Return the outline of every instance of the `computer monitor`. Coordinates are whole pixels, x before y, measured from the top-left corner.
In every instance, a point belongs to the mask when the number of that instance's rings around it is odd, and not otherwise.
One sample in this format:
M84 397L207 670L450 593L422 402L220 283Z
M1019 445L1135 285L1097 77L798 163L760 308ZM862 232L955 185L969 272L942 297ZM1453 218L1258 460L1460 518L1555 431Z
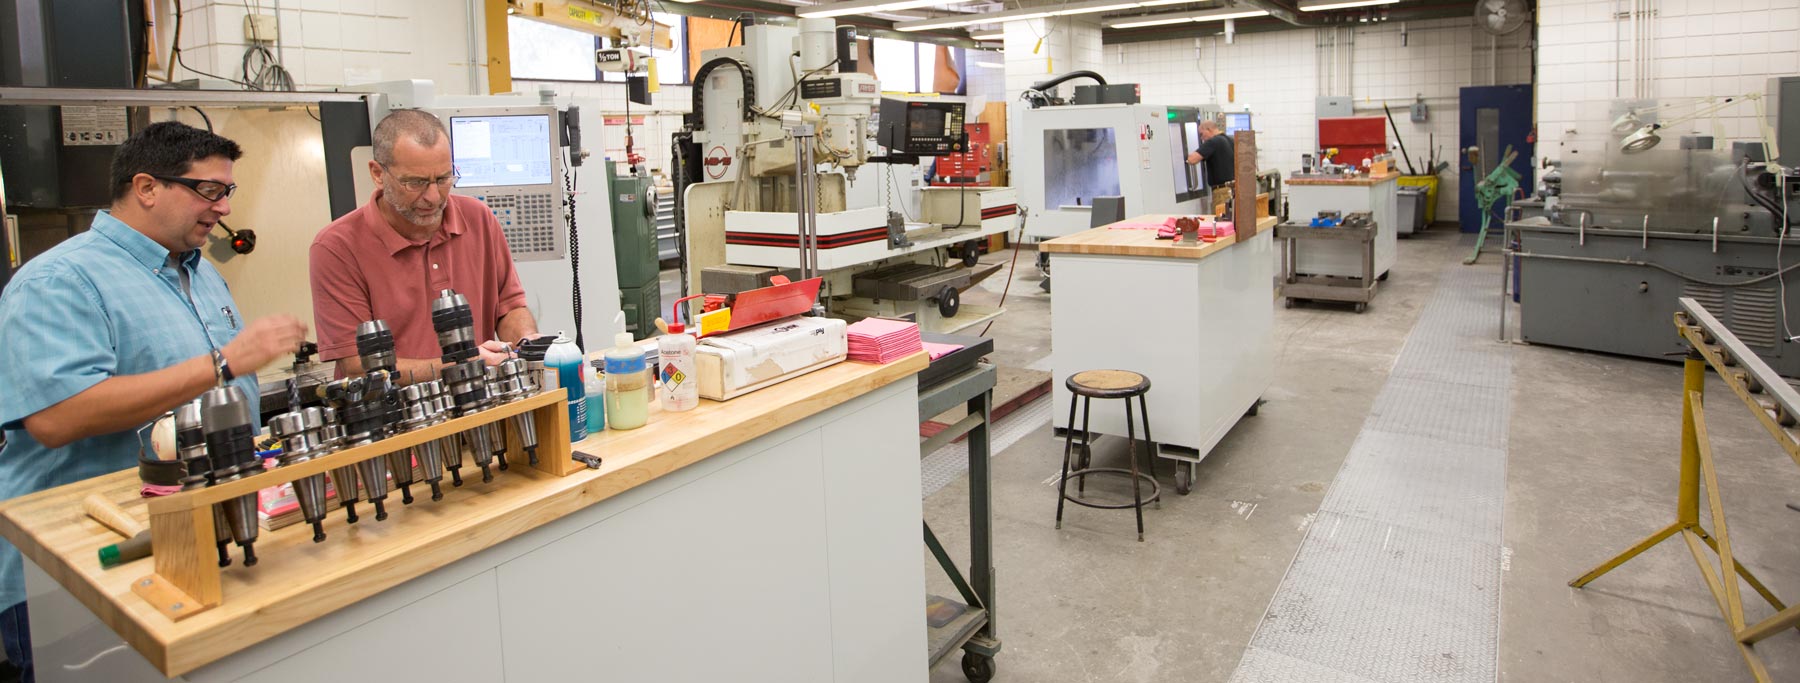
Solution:
M1252 116L1249 112L1225 113L1225 134L1233 134L1240 131L1251 130L1252 122Z
M461 188L505 186L554 185L552 154L552 122L549 114L452 116L449 123L453 162L461 175L456 186Z

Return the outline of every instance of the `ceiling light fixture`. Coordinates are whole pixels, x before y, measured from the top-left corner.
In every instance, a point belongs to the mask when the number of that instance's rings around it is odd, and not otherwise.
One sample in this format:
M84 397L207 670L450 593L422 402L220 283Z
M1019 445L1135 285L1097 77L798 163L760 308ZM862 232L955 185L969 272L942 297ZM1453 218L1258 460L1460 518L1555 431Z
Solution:
M1005 68L1003 63L988 61L978 61L974 63L976 67L995 69Z
M979 41L999 41L1004 39L1004 32L999 30L988 30L986 31L971 31L970 38Z
M1398 3L1400 0L1301 0L1298 5L1299 10L1308 12L1385 5Z
M1025 20L1055 16L1066 16L1189 3L1194 0L1144 0L1130 1L1110 0L1091 0L1087 2L1073 2L1048 8L1040 7L943 17L896 23L893 28L905 32L991 24L1000 22ZM1247 12L1228 9L1222 18L1240 18L1254 16L1264 16L1268 12L1258 11Z
M1122 29L1196 22L1219 21L1267 16L1269 12L1261 10L1246 10L1227 9L1210 11L1125 17L1104 21L1103 25L1107 28Z
M823 3L796 11L797 16L804 18L827 18L850 15L866 15L874 13L934 7L952 4L960 0L853 0L845 2Z

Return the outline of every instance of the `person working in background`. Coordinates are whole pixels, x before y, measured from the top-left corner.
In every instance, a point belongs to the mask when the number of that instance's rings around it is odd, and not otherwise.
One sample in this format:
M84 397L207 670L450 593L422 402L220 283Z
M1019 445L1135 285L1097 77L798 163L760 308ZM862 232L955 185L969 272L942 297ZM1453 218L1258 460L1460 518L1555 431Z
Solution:
M340 377L365 372L356 351L355 330L362 321L384 319L394 336L400 381L436 379L441 368L440 349L431 318L431 303L442 289L454 289L470 301L476 337L485 341L480 350L489 366L506 359L506 345L494 338L515 342L539 334L501 227L491 210L476 199L448 192L459 176L453 164L448 134L438 117L420 110L396 110L383 119L373 132L373 158L368 167L377 189L366 204L336 220L317 235L309 252L314 315L321 360L335 360Z
M297 349L307 329L291 315L270 316L244 325L223 277L198 251L221 218L230 213L229 198L236 189L231 168L242 152L234 141L173 121L146 126L118 147L111 164L112 208L99 211L87 232L74 236L27 263L0 294L0 426L7 432L7 445L0 453L0 500L131 468L140 453L139 428L223 381L239 387L258 415L256 370ZM0 606L0 642L26 682L33 679L21 554L9 544L0 541Z
M1205 178L1213 193L1212 203L1216 206L1230 201L1235 173L1234 147L1229 135L1222 135L1219 124L1209 119L1200 122L1198 127L1201 140L1199 149L1188 154L1187 163L1191 165L1205 162Z

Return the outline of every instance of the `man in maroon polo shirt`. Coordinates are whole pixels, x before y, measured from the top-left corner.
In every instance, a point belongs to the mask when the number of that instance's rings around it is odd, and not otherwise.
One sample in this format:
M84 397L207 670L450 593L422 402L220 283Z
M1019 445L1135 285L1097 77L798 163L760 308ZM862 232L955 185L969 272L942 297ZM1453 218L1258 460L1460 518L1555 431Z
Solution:
M476 199L449 193L457 178L446 129L436 116L420 110L396 110L381 121L373 132L373 157L368 169L378 188L366 204L336 220L317 235L310 249L311 289L321 360L335 360L341 376L364 372L356 352L355 329L362 321L384 319L394 335L400 377L406 381L438 377L441 353L431 319L430 303L442 289L454 289L469 299L477 339L485 340L480 353L490 366L507 358L503 340L511 343L538 334L501 227L491 210Z

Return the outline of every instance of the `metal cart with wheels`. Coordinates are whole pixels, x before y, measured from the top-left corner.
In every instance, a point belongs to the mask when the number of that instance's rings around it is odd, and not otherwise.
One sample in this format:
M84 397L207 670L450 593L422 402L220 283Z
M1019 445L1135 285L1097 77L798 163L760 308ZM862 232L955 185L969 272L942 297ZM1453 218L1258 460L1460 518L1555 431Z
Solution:
M944 658L960 649L963 653L961 668L971 683L988 683L996 673L995 656L1002 647L996 631L993 559L989 420L997 374L995 367L980 359L992 350L992 339L925 333L926 341L963 345L963 349L935 360L919 377L919 414L922 421L963 405L966 416L920 443L922 458L966 434L969 480L970 561L967 574L961 571L927 523L923 524L924 542L956 589L961 600L927 595L927 615L929 666L934 669Z
M1320 301L1351 302L1357 314L1363 313L1374 296L1378 279L1375 273L1375 241L1378 227L1365 211L1344 216L1343 224L1331 227L1316 227L1300 223L1283 223L1275 227L1275 238L1285 241L1282 265L1280 293L1287 308L1292 308L1296 301ZM1302 242L1319 242L1323 241L1358 242L1362 265L1360 278L1309 275L1297 272L1298 257L1297 252Z

